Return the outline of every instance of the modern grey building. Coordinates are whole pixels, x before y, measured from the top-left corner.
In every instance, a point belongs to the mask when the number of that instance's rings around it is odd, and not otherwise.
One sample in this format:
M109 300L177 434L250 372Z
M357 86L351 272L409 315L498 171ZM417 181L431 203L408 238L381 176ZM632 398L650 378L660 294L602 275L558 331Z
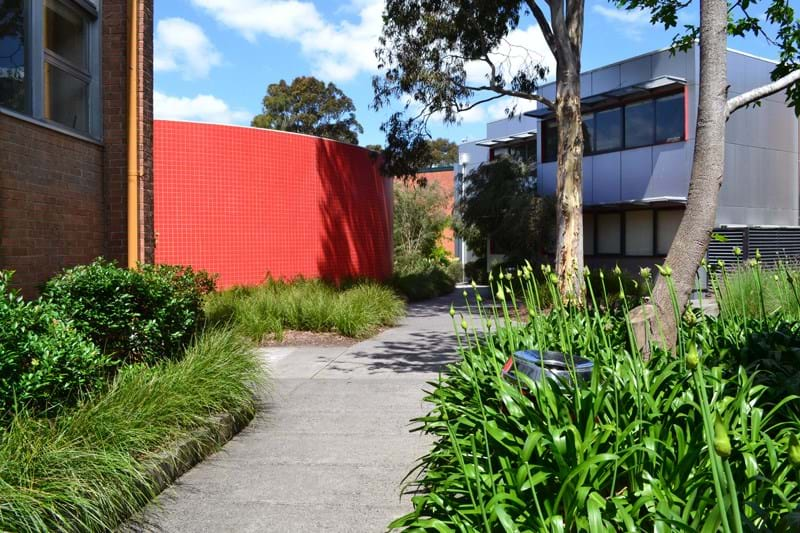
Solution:
M699 70L699 47L681 53L659 50L586 72L581 77L585 148L583 175L585 252L589 265L617 264L632 268L661 261L669 248L682 215L687 197L694 146ZM725 178L720 194L717 221L718 231L730 237L728 243L713 242L708 254L714 258L727 256L734 245L785 255L800 255L798 160L798 121L793 110L786 106L783 92L764 99L759 106L738 110L727 124ZM540 194L556 193L556 125L550 109L535 109L524 114L537 121L533 128L529 122L519 128L518 133L537 131L537 181ZM729 93L730 97L769 82L774 62L729 49L728 54ZM488 147L487 159L495 158L514 133L506 130L502 136L493 136L473 144ZM554 83L541 87L541 95L555 99Z

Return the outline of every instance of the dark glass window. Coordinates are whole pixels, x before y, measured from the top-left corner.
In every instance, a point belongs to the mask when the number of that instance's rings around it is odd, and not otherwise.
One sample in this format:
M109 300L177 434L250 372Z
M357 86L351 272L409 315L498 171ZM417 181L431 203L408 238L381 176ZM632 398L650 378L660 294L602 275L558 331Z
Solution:
M654 102L651 99L646 101L638 102L625 106L625 148L632 148L650 145L654 144L655 124Z
M683 140L684 130L684 97L683 93L660 98L655 100L656 128L655 139L655 143L672 142Z
M557 148L558 138L556 121L551 119L543 122L543 161L548 162L557 161Z
M584 142L584 154L588 155L595 151L595 129L594 114L593 113L582 115Z
M595 113L595 138L594 143L596 152L601 152L617 150L621 149L623 145L622 132L622 108L615 108Z
M0 105L23 113L26 109L25 94L25 43L24 4L23 0L0 0Z
M45 0L44 40L45 52L44 87L44 117L74 129L87 132L89 128L88 112L89 102L88 96L91 77L87 70L88 56L88 44L86 30L88 23L84 15L76 9L55 0Z
M76 10L69 8L57 1L49 0L45 6L44 29L44 46L74 66L83 69L87 68L87 41L85 20Z

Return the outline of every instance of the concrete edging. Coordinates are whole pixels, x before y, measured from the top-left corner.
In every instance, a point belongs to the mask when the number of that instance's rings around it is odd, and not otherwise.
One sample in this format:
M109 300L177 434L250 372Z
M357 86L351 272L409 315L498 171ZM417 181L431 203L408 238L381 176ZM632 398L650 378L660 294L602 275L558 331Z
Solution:
M151 483L152 497L148 505L152 505L156 498L179 478L219 449L247 426L255 418L257 402L254 398L254 405L252 409L244 408L210 417L209 426L194 431L191 436L176 443L172 447L157 454L149 461L150 465L143 476ZM116 532L127 532L140 531L136 526L142 524L137 519L145 509L144 505L141 510L117 526Z

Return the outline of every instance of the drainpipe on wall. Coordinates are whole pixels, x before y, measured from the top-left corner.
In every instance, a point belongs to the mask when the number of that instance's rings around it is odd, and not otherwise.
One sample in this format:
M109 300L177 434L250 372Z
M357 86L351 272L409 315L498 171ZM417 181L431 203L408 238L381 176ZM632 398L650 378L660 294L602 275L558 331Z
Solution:
M138 191L139 187L138 142L138 19L138 0L128 0L128 17L129 21L128 38L128 83L127 146L128 150L127 157L127 264L129 268L136 268L139 258L139 248Z

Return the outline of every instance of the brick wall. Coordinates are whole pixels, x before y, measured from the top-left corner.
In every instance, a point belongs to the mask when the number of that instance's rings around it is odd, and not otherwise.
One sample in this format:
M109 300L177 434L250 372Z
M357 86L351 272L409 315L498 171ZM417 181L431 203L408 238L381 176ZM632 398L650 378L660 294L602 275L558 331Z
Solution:
M104 219L102 173L102 149L100 145L78 139L14 118L0 114L0 264L2 268L15 271L15 284L27 295L36 294L37 286L63 267L86 262L103 253L104 241Z
M417 173L417 178L425 178L429 184L435 183L446 195L448 199L446 210L448 216L452 215L454 203L454 198L455 176L453 167L443 167ZM443 232L440 243L446 251L454 257L456 256L454 233L451 227L447 227Z
M391 180L380 176L377 162L367 149L314 137L261 129L156 120L154 124L154 154L155 226L157 234L156 262L188 264L220 275L220 286L260 283L268 273L275 277L291 278L298 275L336 279L358 276L385 278L391 275Z
M0 113L0 268L15 270L15 284L28 296L35 295L40 284L63 268L90 261L101 255L126 263L127 173L126 157L127 61L127 0L104 0L103 5L102 38L102 83L103 143L83 140L31 122ZM141 214L140 235L145 259L152 260L154 242L152 208L152 0L140 0L140 117Z

